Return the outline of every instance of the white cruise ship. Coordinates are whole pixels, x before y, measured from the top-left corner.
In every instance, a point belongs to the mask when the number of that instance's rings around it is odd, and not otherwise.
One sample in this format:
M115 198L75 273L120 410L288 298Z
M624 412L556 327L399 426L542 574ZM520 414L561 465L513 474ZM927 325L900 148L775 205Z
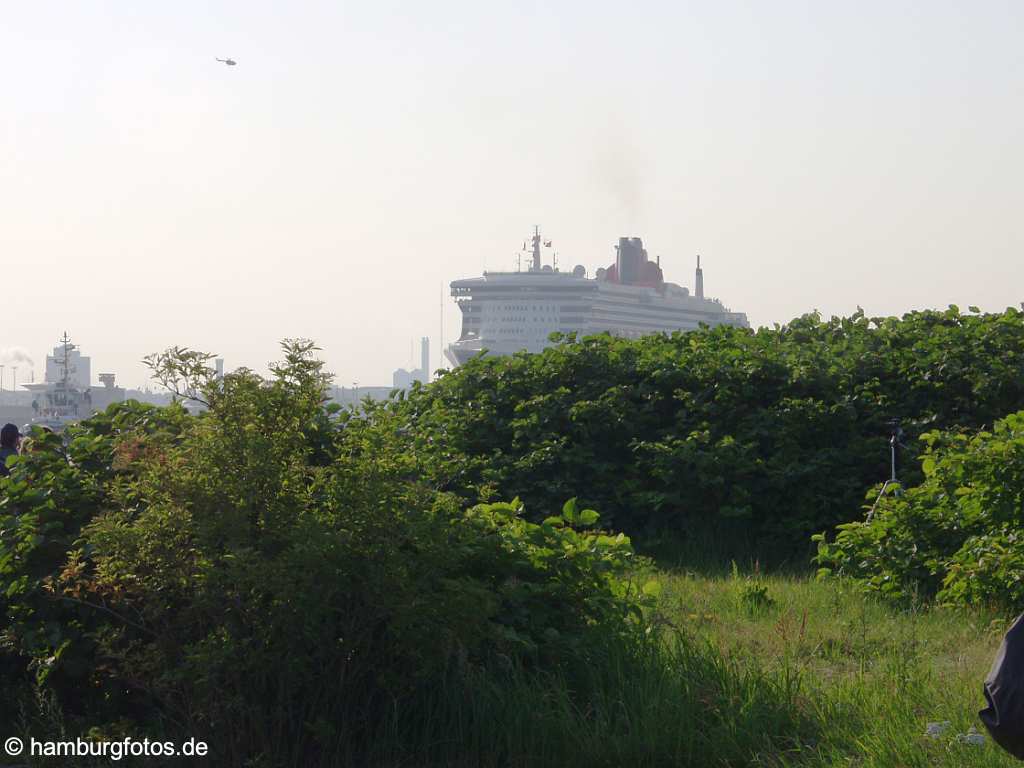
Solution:
M650 262L640 238L619 238L615 263L599 270L591 279L580 264L570 272L560 272L554 265L541 265L541 237L536 227L532 239L532 261L527 271L507 272L485 272L482 277L452 281L450 289L462 312L461 336L444 351L450 363L458 366L485 349L490 355L506 355L522 350L537 352L550 345L548 337L552 332L576 333L580 336L608 332L618 336L634 338L653 333L697 329L701 324L749 327L745 313L729 311L719 300L704 297L703 276L698 255L694 291L664 280L659 260Z

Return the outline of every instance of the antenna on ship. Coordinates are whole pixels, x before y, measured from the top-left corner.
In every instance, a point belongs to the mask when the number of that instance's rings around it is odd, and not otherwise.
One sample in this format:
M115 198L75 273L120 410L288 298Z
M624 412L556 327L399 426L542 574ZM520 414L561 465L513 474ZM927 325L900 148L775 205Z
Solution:
M697 263L695 279L695 294L696 298L704 298L703 275L700 265L700 256L698 253L697 258Z
M68 405L69 401L68 396L70 375L74 369L72 368L70 360L70 353L74 350L75 346L72 342L66 331L65 331L59 341L62 347L62 359L56 362L61 369L61 377L60 382L61 388L60 395L57 399L60 405Z
M63 349L62 378L62 383L66 393L69 377L69 348L71 344L70 338L65 330L60 341L62 345Z
M536 272L541 271L541 257L540 253L541 241L541 237L539 231L539 225L535 225L535 231L532 240L532 266L531 270Z

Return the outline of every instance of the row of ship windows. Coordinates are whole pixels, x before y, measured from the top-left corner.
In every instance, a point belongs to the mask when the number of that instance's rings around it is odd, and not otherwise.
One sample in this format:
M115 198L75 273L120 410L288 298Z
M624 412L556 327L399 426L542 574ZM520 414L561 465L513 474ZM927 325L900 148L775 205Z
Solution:
M539 338L546 339L550 333L554 332L553 329L533 332L531 335L522 329L512 328L507 329L498 329L493 332L494 336L528 336L532 335ZM557 330L563 333L569 333L576 332L580 329L564 327ZM492 334L486 334L489 338Z
M527 311L534 310L532 311L550 309L552 305L548 304L535 305L531 304L532 305L504 305L499 308L503 310L520 311ZM497 306L489 307L485 305L484 309L499 309Z
M556 315L548 317L517 317L509 316L498 318L490 318L486 320L491 323L546 323L557 322L559 316Z
M468 307L468 311L473 312L480 311L484 313L492 313L500 311L531 311L535 313L539 312L551 314L560 311L581 311L586 308L578 305L564 305L556 306L552 304L541 304L539 305L490 305L472 306Z
M541 323L547 325L552 325L560 323L567 324L583 323L585 318L578 316L567 316L563 317L555 317L550 319L518 317L507 317L490 319L486 321L486 325L498 325L506 323Z
M534 336L539 339L547 339L552 330L536 331L531 334L520 328L505 328L503 329L495 329L492 333L484 334L488 337L501 336L515 336L519 337ZM656 330L632 331L628 331L621 329L617 329L612 335L627 338L639 338L654 333L665 332ZM580 328L563 326L557 330L562 333L574 333L579 332Z

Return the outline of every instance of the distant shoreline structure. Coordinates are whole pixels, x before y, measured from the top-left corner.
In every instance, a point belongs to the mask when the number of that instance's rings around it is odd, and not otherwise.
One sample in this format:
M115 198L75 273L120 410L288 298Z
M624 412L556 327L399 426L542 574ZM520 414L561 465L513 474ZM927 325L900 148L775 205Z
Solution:
M0 387L0 422L11 422L25 429L34 426L47 427L55 431L61 431L69 424L104 410L111 404L131 399L162 405L168 404L172 399L170 394L128 390L115 384L115 373L99 373L99 387L92 384L91 359L81 354L80 346L72 342L66 332L47 357L43 383L30 382L16 383L13 389Z
M750 327L745 313L732 311L718 300L704 296L703 274L698 255L694 291L664 280L659 258L651 262L639 237L620 237L614 265L596 270L594 278L588 278L585 267L578 265L570 272L560 272L556 263L542 264L541 247L551 248L551 241L542 240L539 227L535 227L531 240L529 269L512 272L484 272L482 277L454 280L450 287L463 316L460 338L445 348L445 357L456 367L484 350L493 355L506 355L521 351L538 352L551 344L547 337L554 332L588 335L607 331L619 337L635 338L654 333L697 329L702 324Z

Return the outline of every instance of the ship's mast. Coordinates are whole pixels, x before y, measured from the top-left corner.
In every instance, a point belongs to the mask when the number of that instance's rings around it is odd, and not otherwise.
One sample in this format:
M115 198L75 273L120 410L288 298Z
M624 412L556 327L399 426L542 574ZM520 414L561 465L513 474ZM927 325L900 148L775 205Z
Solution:
M63 389L67 392L69 376L69 348L71 345L70 339L66 331L65 331L60 341L62 345L63 349L62 378Z
M61 380L60 405L68 405L69 379L71 371L70 356L70 352L74 349L75 345L71 342L66 330L60 340L62 347L62 359L57 363L61 368Z
M535 225L535 231L532 240L532 259L533 259L531 271L537 272L541 271L541 255L540 251L541 245L541 237L539 233L539 226Z

